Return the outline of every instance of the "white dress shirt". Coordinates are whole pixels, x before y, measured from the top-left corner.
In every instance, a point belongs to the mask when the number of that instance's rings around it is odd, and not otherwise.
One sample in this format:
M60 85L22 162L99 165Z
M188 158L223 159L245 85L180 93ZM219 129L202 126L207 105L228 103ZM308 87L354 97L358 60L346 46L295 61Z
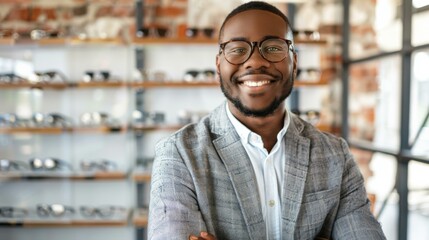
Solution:
M290 116L287 110L283 127L277 135L277 141L270 153L264 148L261 136L251 131L234 117L229 108L227 103L226 105L226 109L228 117L239 135L242 143L250 159L255 172L258 190L260 196L263 215L266 225L267 232L266 235L268 240L273 240L282 239L281 232L281 191L282 181L284 174L285 148L284 139L283 137L287 130L290 120Z

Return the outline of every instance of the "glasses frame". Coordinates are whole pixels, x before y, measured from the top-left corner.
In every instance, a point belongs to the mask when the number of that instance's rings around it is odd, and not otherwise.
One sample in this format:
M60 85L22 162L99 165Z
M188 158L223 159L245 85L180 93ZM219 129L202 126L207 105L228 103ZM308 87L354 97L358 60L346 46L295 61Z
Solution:
M91 161L81 161L80 166L82 171L91 172L91 171L94 172L99 171L106 172L113 171L117 170L118 167L116 163L112 161L105 159L99 159L101 160Z
M0 159L0 173L4 172L13 171L19 171L28 170L30 169L29 165L25 162L17 160L4 159Z
M32 171L59 171L72 170L72 168L70 164L61 159L48 157L49 158L41 158L36 157L29 159L29 161L30 167ZM52 161L53 165L51 168L48 164L47 166L47 161ZM35 164L36 160L41 162L41 166L40 167Z
M28 210L23 208L11 207L4 206L6 207L0 207L0 217L3 218L23 218L27 216L28 214Z
M276 39L285 41L288 46L289 51L291 51L295 54L295 49L292 40L287 39L279 37L270 37L262 40L258 42L259 41L253 41L253 42L243 39L232 39L228 41L219 44L219 54L223 54L227 62L233 65L240 65L248 61L253 54L255 47L259 48L258 49L259 54L267 61L273 63L277 63L282 61L287 57L287 53L281 60L275 61L271 61L267 59L266 58L263 53L261 47L264 42L268 40L271 40ZM225 49L224 49L227 44L233 42L238 42L236 41L245 42L251 46L251 50L249 56L243 61L239 63L231 63L225 55Z
M60 204L39 204L36 206L36 210L39 217L63 217L68 215L72 215L75 213L75 209L73 207Z
M103 206L99 207L81 206L80 208L80 212L83 217L88 218L96 218L97 216L104 219L113 218L116 214L125 212L126 210L125 208L117 206Z

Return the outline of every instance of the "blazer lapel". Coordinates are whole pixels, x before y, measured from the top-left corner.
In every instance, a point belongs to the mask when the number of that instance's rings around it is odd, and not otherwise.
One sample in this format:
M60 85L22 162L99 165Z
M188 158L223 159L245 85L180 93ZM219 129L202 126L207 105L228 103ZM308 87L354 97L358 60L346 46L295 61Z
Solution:
M282 238L287 239L294 239L294 231L300 209L304 191L308 168L310 151L310 140L299 135L299 134L305 126L292 115L291 119L291 123L285 137L286 150L285 172L283 181L282 192Z
M231 181L240 206L243 217L247 225L248 232L251 239L259 240L265 239L266 232L261 207L260 199L258 194L256 178L254 172L251 162L241 142L239 137L226 115L225 106L222 106L223 112L217 116L222 116L215 121L224 121L215 123L211 126L222 126L222 132L220 128L214 130L214 132L221 135L213 141L213 143L217 151L225 166Z

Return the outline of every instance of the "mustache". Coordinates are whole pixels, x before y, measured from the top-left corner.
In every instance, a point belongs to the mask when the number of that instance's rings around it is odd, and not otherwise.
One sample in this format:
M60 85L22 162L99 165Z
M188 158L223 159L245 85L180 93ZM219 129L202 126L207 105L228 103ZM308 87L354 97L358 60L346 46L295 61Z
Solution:
M270 76L276 80L280 79L281 77L277 75L273 74L269 72L265 69L261 68L263 69L250 69L243 73L237 76L233 76L231 79L233 83L237 83L239 79L245 76L259 74L264 74Z

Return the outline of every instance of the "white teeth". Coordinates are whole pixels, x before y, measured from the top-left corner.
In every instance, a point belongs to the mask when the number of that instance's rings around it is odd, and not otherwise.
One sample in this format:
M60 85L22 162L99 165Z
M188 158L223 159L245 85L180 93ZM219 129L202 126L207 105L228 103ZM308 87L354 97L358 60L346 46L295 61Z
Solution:
M265 85L270 83L270 81L256 81L258 82L252 81L244 81L243 84L250 87L257 87Z

